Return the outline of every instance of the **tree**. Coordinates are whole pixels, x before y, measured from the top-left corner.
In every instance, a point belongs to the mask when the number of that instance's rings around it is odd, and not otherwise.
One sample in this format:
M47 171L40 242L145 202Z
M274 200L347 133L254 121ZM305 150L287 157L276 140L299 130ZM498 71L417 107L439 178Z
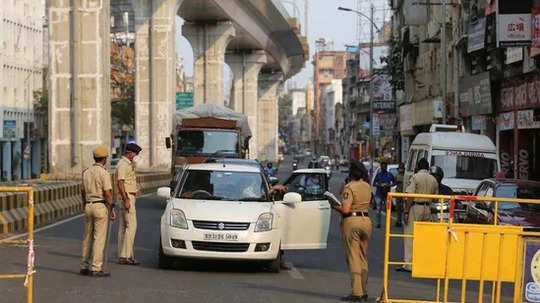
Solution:
M111 45L111 84L112 94L111 113L113 121L121 125L126 125L133 129L134 125L135 105L134 107L135 91L135 87L134 83L135 75L134 52L132 48L128 46L120 46L113 42Z

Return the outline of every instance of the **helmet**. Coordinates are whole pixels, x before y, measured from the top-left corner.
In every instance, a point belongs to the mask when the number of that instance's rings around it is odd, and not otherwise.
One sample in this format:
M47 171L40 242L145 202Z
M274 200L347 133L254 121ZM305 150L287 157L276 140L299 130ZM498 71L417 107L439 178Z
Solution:
M437 180L439 184L444 177L444 173L442 169L440 167L436 166L432 166L430 169L430 174L433 175Z

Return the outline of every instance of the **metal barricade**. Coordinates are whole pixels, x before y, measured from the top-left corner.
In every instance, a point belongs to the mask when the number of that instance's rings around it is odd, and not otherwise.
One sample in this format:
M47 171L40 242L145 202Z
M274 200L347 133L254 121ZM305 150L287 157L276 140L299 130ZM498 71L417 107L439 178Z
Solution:
M498 197L427 195L421 194L389 193L387 198L385 242L383 277L383 290L377 301L386 303L403 302L448 302L449 293L451 280L461 281L460 302L467 302L467 281L475 281L479 282L477 302L484 302L484 282L491 282L491 302L497 303L501 302L501 295L502 283L514 283L513 303L522 302L523 287L522 283L524 250L524 237L531 237L540 239L540 231L529 231L520 226L499 225L498 219L499 209L499 203L515 203L540 204L540 199L518 199ZM396 234L391 232L391 212L392 198L417 198L438 200L440 204L439 222L414 222L413 234ZM389 269L390 265L412 265L412 278L436 279L436 292L433 300L417 299L391 298L389 294ZM487 202L494 202L493 215L493 224L473 224L455 223L454 218L456 201L464 201L472 203ZM396 261L390 260L390 238L413 238L412 262ZM443 203L446 200L450 201L448 220L445 221Z
M33 276L35 272L34 267L34 226L34 189L31 187L0 187L0 192L12 192L27 193L28 201L27 208L28 206L27 229L27 240L0 240L0 244L13 244L26 245L28 246L27 265L27 269L26 273L14 274L0 274L0 279L25 279L24 285L27 290L27 302L29 303L33 302Z

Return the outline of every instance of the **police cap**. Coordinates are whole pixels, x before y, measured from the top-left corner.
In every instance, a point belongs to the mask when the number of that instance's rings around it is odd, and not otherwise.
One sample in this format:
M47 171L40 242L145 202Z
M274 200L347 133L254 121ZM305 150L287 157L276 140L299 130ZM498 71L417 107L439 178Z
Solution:
M93 150L93 154L94 158L103 158L108 157L109 153L108 149L106 147L102 146L98 146Z
M142 149L141 147L134 143L128 143L126 147L126 152L135 152L133 153L138 154Z

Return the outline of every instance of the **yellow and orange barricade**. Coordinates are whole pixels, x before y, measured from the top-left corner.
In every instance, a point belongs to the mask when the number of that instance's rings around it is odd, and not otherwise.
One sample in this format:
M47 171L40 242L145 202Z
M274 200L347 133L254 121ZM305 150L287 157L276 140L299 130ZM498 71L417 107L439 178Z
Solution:
M0 187L0 192L11 192L26 193L28 201L27 206L28 213L27 220L27 239L23 240L0 240L0 244L11 244L26 245L28 246L27 265L27 269L26 273L4 274L0 273L0 279L25 279L24 285L27 291L27 302L29 303L33 302L33 276L35 272L34 267L34 260L35 256L34 249L34 189L31 187Z
M484 302L486 296L490 297L489 302L496 303L501 302L502 283L512 283L514 287L512 302L517 303L523 302L524 290L523 279L524 273L525 245L531 241L540 241L540 232L535 229L530 230L520 226L500 225L498 221L499 203L515 203L540 204L540 199L519 199L496 197L428 195L421 194L389 193L387 199L386 227L383 278L383 290L377 301L387 303L404 302L449 302L450 281L461 281L457 294L460 298L458 302L473 302L467 287L467 281L476 281L478 286L472 295L477 302ZM391 232L391 207L393 198L426 198L441 202L439 222L415 222L413 234L397 234ZM412 265L412 278L437 280L433 300L409 298L394 298L390 296L389 267L393 265ZM455 201L464 201L472 203L493 202L493 224L466 224L454 222ZM390 246L392 238L413 238L412 263L390 260L390 248L403 250L403 244L396 248ZM444 219L443 201L450 201L448 221ZM486 281L491 283L491 294L484 295ZM509 302L508 297L505 302Z

